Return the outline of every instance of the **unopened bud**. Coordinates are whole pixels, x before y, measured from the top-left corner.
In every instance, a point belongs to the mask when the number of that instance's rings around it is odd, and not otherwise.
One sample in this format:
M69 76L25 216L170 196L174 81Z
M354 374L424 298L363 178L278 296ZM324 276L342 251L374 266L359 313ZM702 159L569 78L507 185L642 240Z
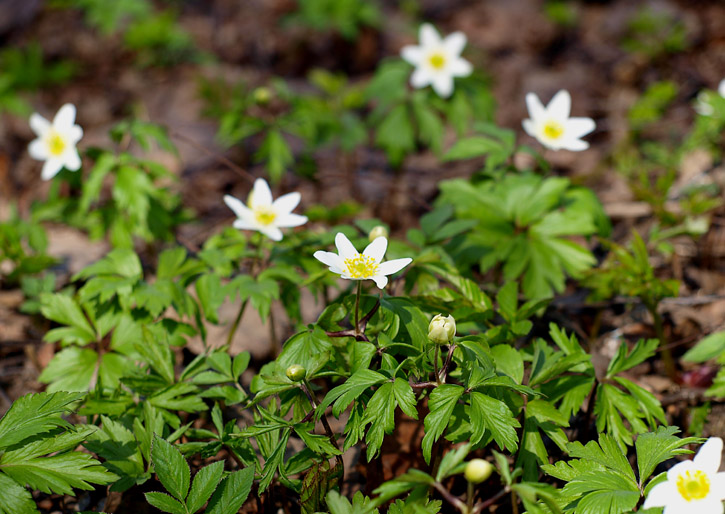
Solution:
M377 225L370 231L369 236L370 243L379 237L383 237L387 238L389 234L388 230L383 225Z
M255 103L262 105L266 105L271 100L272 94L269 88L265 87L258 87L253 91L252 95Z
M456 332L456 325L455 320L452 315L445 316L438 314L430 321L428 336L431 341L437 344L449 344L453 339Z
M295 364L288 367L286 371L286 375L291 381L296 382L300 382L305 378L306 374L306 369L299 365Z
M492 475L493 467L488 461L476 458L467 463L464 471L464 475L467 481L478 484L488 479Z

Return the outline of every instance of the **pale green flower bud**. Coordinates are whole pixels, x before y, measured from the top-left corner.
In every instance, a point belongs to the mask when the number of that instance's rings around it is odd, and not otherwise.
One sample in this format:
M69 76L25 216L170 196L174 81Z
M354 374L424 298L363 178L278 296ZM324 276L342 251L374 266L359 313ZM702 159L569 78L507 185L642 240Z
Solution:
M383 237L388 238L389 232L385 227L381 225L377 225L370 231L369 236L370 243L379 237Z
M271 100L272 94L269 88L265 87L258 87L253 91L252 95L255 103L262 105L266 105Z
M482 459L476 458L467 463L464 471L464 475L467 481L477 484L486 481L491 475L494 467L487 461Z
M453 339L456 332L456 325L455 320L452 315L445 316L439 314L434 316L429 325L429 331L428 336L431 341L437 344L449 344Z
M305 379L306 373L306 369L299 365L295 364L288 367L286 371L286 375L291 381L295 382L299 382Z

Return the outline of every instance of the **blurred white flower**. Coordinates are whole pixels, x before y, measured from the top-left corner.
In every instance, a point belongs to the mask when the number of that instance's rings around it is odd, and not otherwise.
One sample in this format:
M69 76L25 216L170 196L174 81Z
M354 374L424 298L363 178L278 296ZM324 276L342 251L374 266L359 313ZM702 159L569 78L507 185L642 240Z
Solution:
M29 145L28 150L31 157L37 160L45 161L41 174L42 180L48 180L52 178L65 167L69 170L76 171L81 167L81 160L76 145L84 135L81 127L75 124L76 109L73 104L65 104L59 110L53 119L52 123L37 113L32 114L29 121L31 128L37 136Z
M567 90L559 90L545 108L535 93L526 94L526 102L530 118L523 120L523 127L527 134L535 138L544 146L553 150L563 149L573 151L580 151L588 148L589 144L579 138L595 130L595 123L591 118L583 117L570 117L571 105L571 97Z
M710 116L715 112L710 102L710 91L701 91L698 95L694 107L695 111L699 114L706 116ZM725 97L725 78L718 85L717 92L721 97Z
M259 177L255 182L252 190L248 198L248 206L234 196L224 195L224 201L229 208L233 210L238 219L234 221L233 226L238 229L258 231L275 241L279 241L284 237L280 228L286 228L300 226L308 221L307 217L291 213L299 204L301 197L300 193L294 192L284 195L273 201L271 191L267 182Z
M370 279L374 281L378 288L383 289L388 283L387 275L396 273L412 262L412 258L404 258L381 262L387 249L388 240L384 237L378 237L369 244L362 253L358 252L346 236L338 232L334 240L339 254L323 251L318 251L313 254L315 258L329 267L330 272L341 274L341 278L351 280L361 280Z
M667 473L667 481L658 484L652 488L642 508L664 507L663 514L723 514L723 501L725 497L725 473L718 471L720 466L723 448L723 439L716 437L712 437L702 446L693 460L682 461L671 468Z
M401 57L416 68L411 77L411 85L416 88L421 88L431 85L438 95L445 98L450 96L454 89L454 77L464 77L472 74L472 65L460 56L467 42L466 36L461 32L455 32L442 39L434 27L428 23L421 25L419 33L419 45L408 45L401 49Z

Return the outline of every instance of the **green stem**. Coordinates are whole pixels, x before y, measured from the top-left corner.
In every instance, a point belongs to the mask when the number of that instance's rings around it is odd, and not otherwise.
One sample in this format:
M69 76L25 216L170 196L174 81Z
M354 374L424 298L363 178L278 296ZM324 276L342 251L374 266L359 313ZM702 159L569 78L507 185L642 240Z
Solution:
M362 290L362 281L360 280L357 284L356 298L355 302L354 327L355 334L359 336L359 306L360 298Z
M474 500L474 486L473 482L468 482L467 501L467 511L469 514L473 512Z
M226 343L227 349L229 349L235 333L239 325L244 312L248 302L247 298L241 305L236 317L230 330L227 337Z
M435 350L434 363L433 361L434 367L434 372L435 380L437 384L440 384L440 379L438 365L439 354L439 350L440 346L437 344L435 344Z

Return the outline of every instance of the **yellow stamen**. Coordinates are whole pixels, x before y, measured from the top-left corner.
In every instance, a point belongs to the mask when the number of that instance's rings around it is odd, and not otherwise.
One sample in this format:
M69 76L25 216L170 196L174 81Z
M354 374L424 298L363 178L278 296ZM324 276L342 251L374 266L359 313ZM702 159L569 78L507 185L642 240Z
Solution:
M256 207L254 211L255 218L258 223L265 226L272 224L275 220L277 215L271 208L267 207Z
M544 126L543 131L546 136L551 139L558 139L562 136L564 132L564 128L562 124L553 120L549 120Z
M376 275L378 270L378 265L372 257L362 254L358 254L357 257L345 259L344 262L348 275L352 278L359 279L370 278Z
M47 140L48 149L50 153L54 156L58 156L62 155L66 147L66 143L63 137L57 132L53 131L49 136Z
M441 53L434 53L429 57L429 61L432 67L437 70L441 70L445 66L446 62L446 57Z
M710 481L706 473L700 470L696 470L692 472L688 470L678 476L676 482L679 493L686 501L699 500L703 499L709 494L710 488Z

